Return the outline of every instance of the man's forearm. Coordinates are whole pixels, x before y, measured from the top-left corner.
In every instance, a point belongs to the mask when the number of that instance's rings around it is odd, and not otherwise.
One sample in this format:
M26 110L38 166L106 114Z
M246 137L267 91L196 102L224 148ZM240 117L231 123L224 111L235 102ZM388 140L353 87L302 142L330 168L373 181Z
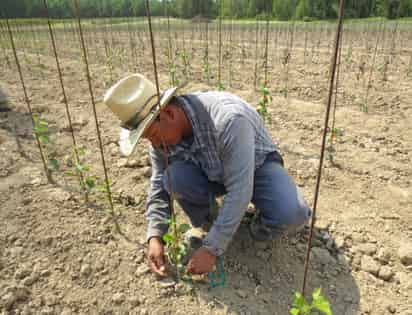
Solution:
M161 155L152 148L151 147L150 153L152 168L151 184L148 192L146 218L148 223L147 234L147 240L154 236L162 237L168 231L168 221L170 218L170 207L169 209L170 197L163 185L164 174L165 170L165 164Z
M146 218L148 223L147 232L147 240L154 236L162 237L166 233L168 229L168 220L170 219L169 198L167 192L163 190L164 191L158 191L155 199L149 192L149 199L147 207Z

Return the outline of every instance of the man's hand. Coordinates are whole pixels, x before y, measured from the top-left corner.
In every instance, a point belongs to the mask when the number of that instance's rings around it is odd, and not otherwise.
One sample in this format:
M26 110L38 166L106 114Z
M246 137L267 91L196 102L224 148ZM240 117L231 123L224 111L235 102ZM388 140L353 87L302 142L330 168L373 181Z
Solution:
M202 247L197 250L189 261L187 270L189 273L196 274L204 274L212 271L216 262L216 257L205 248Z
M161 276L166 276L166 265L164 253L164 246L160 237L152 237L149 242L147 256L150 269L155 273Z

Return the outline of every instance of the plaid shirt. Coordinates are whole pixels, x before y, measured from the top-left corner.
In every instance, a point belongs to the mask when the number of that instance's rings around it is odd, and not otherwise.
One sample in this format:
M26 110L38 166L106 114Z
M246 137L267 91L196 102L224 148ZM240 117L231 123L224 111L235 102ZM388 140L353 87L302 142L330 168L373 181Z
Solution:
M209 180L223 184L227 192L224 202L217 218L202 244L217 256L223 254L233 236L252 197L254 171L263 164L268 153L273 152L277 150L260 116L253 107L240 98L230 93L213 91L183 95L176 98L192 124L193 136L176 145L169 148L169 163L178 160L189 160L202 169L207 176ZM167 232L167 221L170 216L170 211L168 205L169 197L163 186L163 177L165 169L162 153L151 147L150 152L152 164L152 173L151 184L148 195L146 216L148 221L147 237L162 236Z

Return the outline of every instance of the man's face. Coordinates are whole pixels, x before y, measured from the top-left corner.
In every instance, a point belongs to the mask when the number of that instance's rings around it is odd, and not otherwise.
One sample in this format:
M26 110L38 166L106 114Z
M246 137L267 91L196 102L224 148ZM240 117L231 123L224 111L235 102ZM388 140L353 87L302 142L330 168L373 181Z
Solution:
M179 112L173 107L169 106L162 110L156 120L147 128L143 134L143 137L149 140L155 148L159 148L163 145L176 145L181 141L182 137L182 127L179 121Z

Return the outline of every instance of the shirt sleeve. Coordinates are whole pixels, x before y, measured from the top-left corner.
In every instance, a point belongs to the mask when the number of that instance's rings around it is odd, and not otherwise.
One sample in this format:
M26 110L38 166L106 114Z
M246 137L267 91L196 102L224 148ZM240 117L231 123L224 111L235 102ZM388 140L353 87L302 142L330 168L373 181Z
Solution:
M255 143L254 138L255 132L251 124L244 117L236 116L227 125L222 135L223 146L222 155L222 159L224 170L224 176L223 183L227 192L218 216L209 232L203 242L203 246L215 255L219 256L223 254L236 231L251 199L253 194L253 190L255 157Z
M148 192L146 214L146 218L148 222L147 233L147 242L152 237L156 236L161 237L168 231L168 221L171 215L169 206L170 202L170 198L168 192L164 189L163 180L166 168L164 158L160 152L156 150L151 146L149 152L152 168L152 175L150 181L150 186Z

